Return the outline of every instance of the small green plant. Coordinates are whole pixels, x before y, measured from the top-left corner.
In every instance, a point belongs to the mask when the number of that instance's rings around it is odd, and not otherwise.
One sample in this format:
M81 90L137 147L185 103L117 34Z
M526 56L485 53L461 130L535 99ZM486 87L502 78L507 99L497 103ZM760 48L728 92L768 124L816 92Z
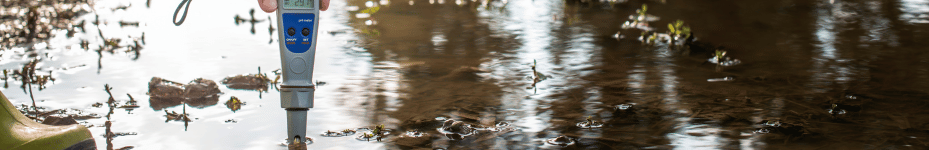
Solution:
M593 123L592 116L588 116L586 119L587 123L589 124Z
M364 138L364 139L369 141L371 139L369 138L374 138L375 135L374 134L364 133L362 134L362 138Z
M374 130L371 132L374 134L379 134L377 135L381 134L381 131L383 131L384 126L382 123L381 125L375 126Z
M647 9L647 5L645 4L643 4L641 9L640 9L636 11L638 15L639 16L645 16L646 14Z
M683 23L684 24L682 20L678 20L673 23L669 23L668 26L670 33L668 34L676 37L680 37L683 39L689 38L690 34L690 28L686 26L683 26Z
M713 56L715 56L717 61L722 61L724 56L726 55L726 51L716 49L718 50L715 51L715 55Z
M649 37L647 41L647 43L652 44L654 44L658 37L657 33L651 33L653 34L649 35Z

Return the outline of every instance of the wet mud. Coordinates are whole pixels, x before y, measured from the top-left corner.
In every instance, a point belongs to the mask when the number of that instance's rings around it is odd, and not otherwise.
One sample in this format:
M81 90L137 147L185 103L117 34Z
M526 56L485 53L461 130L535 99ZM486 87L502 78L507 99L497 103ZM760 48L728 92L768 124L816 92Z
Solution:
M179 105L183 103L195 107L211 106L218 103L221 92L218 88L218 86L214 81L200 78L194 80L187 84L182 84L157 77L153 77L149 84L149 92L150 100L149 102L151 107L156 110L160 110L167 107L171 107Z
M267 91L271 81L266 75L262 74L251 74L247 75L238 75L230 77L224 78L221 83L227 86L226 87L233 89L253 90L262 91Z

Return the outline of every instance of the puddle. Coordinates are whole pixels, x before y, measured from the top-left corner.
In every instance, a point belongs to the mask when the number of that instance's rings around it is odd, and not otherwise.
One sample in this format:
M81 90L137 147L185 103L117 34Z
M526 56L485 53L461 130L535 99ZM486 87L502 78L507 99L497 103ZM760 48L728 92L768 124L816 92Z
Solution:
M439 0L399 2L359 0L334 2L328 11L319 13L319 31L313 78L316 86L314 107L309 110L307 132L324 140L312 145L297 145L309 149L540 149L574 146L578 149L806 149L829 147L834 149L927 148L920 140L928 136L924 127L928 119L924 108L929 79L929 57L921 52L928 37L926 2L915 0L811 1L746 1L726 0L710 3L695 1L457 1ZM275 14L258 11L254 3L230 3L221 7L192 7L191 18L181 27L166 22L170 17L157 12L178 7L172 3L141 1L100 0L92 2L66 1L53 4L0 1L0 79L4 80L3 94L32 120L54 124L79 124L89 127L99 147L110 149L277 149L289 142L276 140L286 136L283 110L280 106L280 58ZM342 127L369 126L376 123L394 128L376 132L373 126L345 132ZM250 137L246 138L223 138L223 143L197 142L216 137ZM171 144L146 139L172 139Z

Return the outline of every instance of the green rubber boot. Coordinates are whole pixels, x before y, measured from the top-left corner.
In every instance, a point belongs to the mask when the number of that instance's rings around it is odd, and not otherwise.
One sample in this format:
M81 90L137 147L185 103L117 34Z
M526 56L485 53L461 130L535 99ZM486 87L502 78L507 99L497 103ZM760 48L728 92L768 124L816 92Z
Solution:
M11 102L0 92L0 149L8 150L96 150L95 142L89 130L82 125L76 124L61 126L44 125L31 120L17 110Z

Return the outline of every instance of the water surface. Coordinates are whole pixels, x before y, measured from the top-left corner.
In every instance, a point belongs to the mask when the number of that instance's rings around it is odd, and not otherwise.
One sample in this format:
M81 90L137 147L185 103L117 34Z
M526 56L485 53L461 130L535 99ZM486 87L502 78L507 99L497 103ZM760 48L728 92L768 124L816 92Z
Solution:
M308 122L309 149L694 149L926 149L928 118L925 99L929 97L929 53L925 53L929 24L929 0L815 0L750 1L620 0L616 1L446 0L337 0L321 15L314 79L320 81ZM219 104L199 107L181 105L161 109L152 106L146 93L152 76L185 83L198 78L220 81L230 75L261 73L271 74L280 67L276 32L272 15L261 12L254 2L192 1L186 23L178 27L170 22L177 2L131 0L127 1L104 0L78 4L89 12L67 20L86 29L67 37L67 28L52 28L48 40L4 47L0 69L19 70L30 60L39 59L36 73L57 79L40 90L33 86L36 105L50 109L74 108L102 115L111 112L108 107L91 107L95 103L106 103L108 96L103 87L108 83L116 101L128 101L131 94L141 107L133 110L115 109L110 117L82 120L97 137L98 148L133 146L137 149L284 149L286 121L276 88L267 91L237 90L220 85ZM622 27L646 3L648 15L659 19L642 28L666 34L668 23L681 19L707 51L669 46L665 43L649 45L638 39L644 30ZM392 132L382 141L359 141L356 136L323 137L322 132L372 127L382 124ZM444 135L440 128L445 119L457 120L482 129L461 139ZM20 81L10 77L2 90L16 105L32 103L28 90ZM133 45L132 39L140 40L144 32L144 48L136 51L125 47L108 51L98 48L106 39L127 37L119 45ZM705 62L718 47L743 63L723 68ZM190 113L191 122L166 121L164 110ZM136 135L116 136L109 144L105 138L105 121L110 120L112 132L132 132ZM234 112L222 104L233 95L247 104ZM581 128L576 125L588 118L605 124L599 128ZM3 8L3 16L25 16L24 8ZM570 137L575 143L564 146L546 142L560 136ZM0 31L16 26L20 22L5 20ZM707 82L711 79L730 77L733 81ZM138 26L121 26L119 22L139 22ZM615 108L623 104L632 106L628 110ZM81 48L81 41L87 41L88 48Z

